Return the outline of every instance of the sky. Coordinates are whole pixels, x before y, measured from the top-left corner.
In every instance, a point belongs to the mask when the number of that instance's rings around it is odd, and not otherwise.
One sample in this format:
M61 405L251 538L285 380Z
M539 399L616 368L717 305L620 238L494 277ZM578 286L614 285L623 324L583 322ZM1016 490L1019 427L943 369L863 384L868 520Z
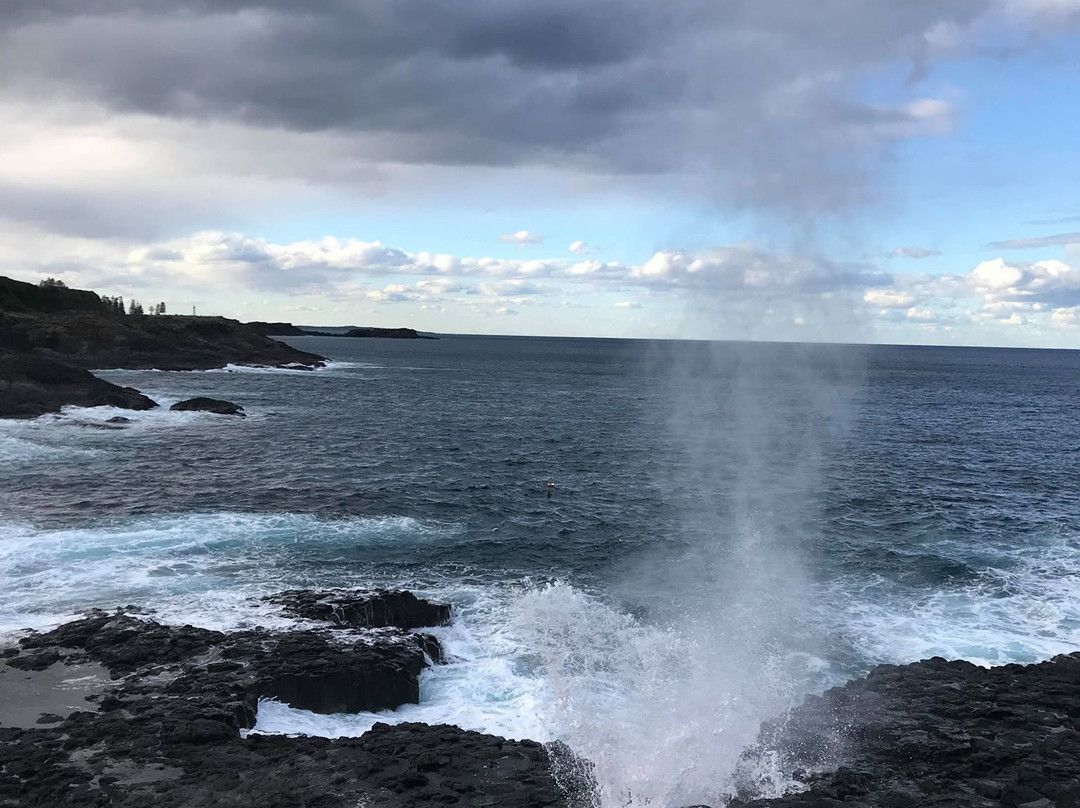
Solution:
M0 5L0 272L32 283L49 276L106 294L166 303L170 311L319 325L407 326L434 332L666 338L758 339L1080 348L1080 0L467 0L261 0L39 0Z

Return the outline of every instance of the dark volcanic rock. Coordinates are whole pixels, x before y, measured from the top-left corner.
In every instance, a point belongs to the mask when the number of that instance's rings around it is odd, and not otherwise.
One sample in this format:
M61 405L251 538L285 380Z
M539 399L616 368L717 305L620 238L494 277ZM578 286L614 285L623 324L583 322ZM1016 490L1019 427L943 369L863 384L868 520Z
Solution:
M763 729L761 748L748 753L751 758L765 750L780 751L786 771L801 772L808 791L778 799L732 803L743 806L786 808L818 806L889 806L893 808L928 805L986 808L993 806L1080 806L1080 653L1032 666L1009 665L986 669L964 662L950 662L937 658L904 666L878 666L866 677L812 698L782 721Z
M419 674L428 664L425 655L433 638L401 631L371 633L361 643L314 631L273 633L255 630L228 634L189 626L166 626L124 615L99 615L72 622L44 634L32 634L19 642L25 654L8 660L9 665L39 664L38 659L49 654L48 665L57 659L57 649L62 649L68 662L99 662L115 674L127 675L155 666L180 663L181 678L191 692L205 691L227 709L242 714L260 698L276 698L299 708L324 713L384 710L419 701ZM209 656L214 664L223 659L240 663L223 667L195 659ZM229 683L222 691L218 673L230 670ZM241 721L238 728L250 725Z
M0 653L7 663L30 660L21 670L32 670L57 657L70 666L95 660L118 676L92 707L63 716L40 710L48 724L22 729L0 725L0 806L97 806L174 808L212 806L313 806L332 808L458 805L530 807L565 805L552 778L546 750L534 742L517 742L443 726L379 724L362 738L334 740L253 735L242 740L238 730L252 725L257 697L277 694L308 702L308 709L375 709L370 687L412 676L425 664L418 635L387 629L372 630L344 641L350 632L301 631L278 634L257 630L229 634L190 627L168 627L127 616L99 613L49 632L24 638L20 654Z
M313 367L324 365L325 358L295 349L237 321L219 317L122 315L87 312L21 313L0 311L0 347L14 352L38 354L67 364L89 369L104 368L187 370L220 368L228 364L282 367L287 365Z
M451 621L451 610L449 606L423 600L406 591L377 590L372 592L337 590L291 590L264 599L282 605L286 612L297 617L328 622L340 626L363 627L392 627L407 629L445 625Z
M156 403L133 388L117 386L96 377L88 371L67 366L42 357L0 352L0 417L17 418L30 418L57 411L67 405L90 407L106 405L135 410L147 410L157 407Z
M169 409L173 411L199 411L225 415L233 415L244 417L245 413L242 407L232 402L204 397L196 397L191 399L181 401L174 404Z

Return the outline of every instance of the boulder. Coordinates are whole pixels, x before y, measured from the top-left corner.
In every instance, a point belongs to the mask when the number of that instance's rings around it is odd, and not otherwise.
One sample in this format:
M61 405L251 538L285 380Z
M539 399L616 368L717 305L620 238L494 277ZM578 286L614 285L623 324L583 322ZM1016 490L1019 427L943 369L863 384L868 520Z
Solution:
M245 413L242 407L232 402L204 397L196 397L175 403L170 407L170 411L198 411L224 415L232 415L244 417Z
M134 410L149 410L158 406L154 401L133 388L119 386L98 378L88 371L30 354L0 353L0 417L13 418L31 418L61 410L66 405L83 407L108 406Z
M264 599L279 604L287 613L301 618L326 622L345 627L392 627L407 629L445 625L451 621L451 610L448 605L434 603L418 598L411 592L386 590L365 591L357 590L290 590Z

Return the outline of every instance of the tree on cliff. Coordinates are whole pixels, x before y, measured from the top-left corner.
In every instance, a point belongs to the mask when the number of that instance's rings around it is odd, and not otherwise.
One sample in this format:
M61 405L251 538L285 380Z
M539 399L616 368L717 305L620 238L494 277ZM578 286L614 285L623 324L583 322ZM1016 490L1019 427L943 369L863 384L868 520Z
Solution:
M143 315L144 311L143 306L139 302L134 299L132 299L129 304L128 313L130 315Z
M67 288L66 284L61 280L51 277L47 277L39 282L39 286L43 288Z

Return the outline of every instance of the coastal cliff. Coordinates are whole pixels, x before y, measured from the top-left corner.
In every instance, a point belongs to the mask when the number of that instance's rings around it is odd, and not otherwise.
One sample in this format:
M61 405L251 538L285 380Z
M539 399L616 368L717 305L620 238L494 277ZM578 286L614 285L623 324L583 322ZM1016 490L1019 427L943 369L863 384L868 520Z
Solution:
M57 411L68 405L87 407L108 406L134 410L150 410L159 405L133 388L118 386L96 377L88 371L72 367L35 355L0 352L0 418L31 418Z
M29 418L60 410L64 406L110 406L140 410L156 407L156 403L132 388L115 386L90 374L89 369L205 370L224 367L230 364L281 367L310 371L325 364L323 356L297 350L237 321L219 317L125 314L118 300L102 299L93 291L70 289L55 282L34 285L0 277L0 418Z
M324 357L298 350L272 339L237 321L219 317L126 315L102 314L90 312L60 312L44 314L0 312L0 345L12 351L36 354L72 365L89 369L100 368L191 370L219 368L229 364L288 366L311 369L323 365Z

